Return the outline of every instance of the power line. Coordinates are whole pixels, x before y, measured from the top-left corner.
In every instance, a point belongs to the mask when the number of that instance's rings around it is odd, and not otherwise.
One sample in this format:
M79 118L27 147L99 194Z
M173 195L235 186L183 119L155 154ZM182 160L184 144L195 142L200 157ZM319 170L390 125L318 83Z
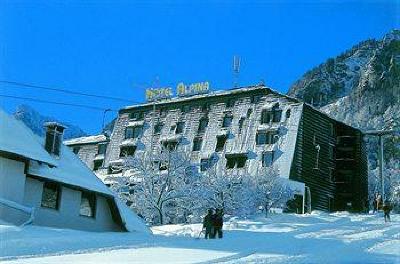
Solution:
M36 89L47 90L51 91L77 95L82 96L98 98L111 100L118 101L133 103L141 103L135 101L117 97L114 97L102 95L98 95L87 93L78 92L59 88L50 87L31 84L19 82L3 80L0 80L0 83L14 85L20 87L32 88Z
M42 103L52 104L68 106L78 107L90 109L95 110L103 111L107 110L109 111L113 111L117 112L117 110L105 108L98 107L86 105L69 103L57 102L39 99L35 98L25 97L14 96L10 95L6 95L0 94L0 97L10 98L15 99L31 101Z

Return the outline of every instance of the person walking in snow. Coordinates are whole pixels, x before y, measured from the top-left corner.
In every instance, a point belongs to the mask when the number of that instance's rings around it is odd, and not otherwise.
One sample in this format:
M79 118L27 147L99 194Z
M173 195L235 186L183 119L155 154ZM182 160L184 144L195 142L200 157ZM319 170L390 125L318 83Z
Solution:
M216 212L214 220L214 226L215 236L218 236L218 238L222 238L223 236L222 227L223 229L223 210L221 209L217 209Z
M205 239L214 238L215 238L214 233L214 227L213 229L214 221L214 217L213 209L209 209L208 212L208 213L205 217L203 221L203 229L205 229Z
M390 213L392 209L390 202L387 200L386 199L385 203L384 203L382 208L384 212L384 216L385 222L390 222Z

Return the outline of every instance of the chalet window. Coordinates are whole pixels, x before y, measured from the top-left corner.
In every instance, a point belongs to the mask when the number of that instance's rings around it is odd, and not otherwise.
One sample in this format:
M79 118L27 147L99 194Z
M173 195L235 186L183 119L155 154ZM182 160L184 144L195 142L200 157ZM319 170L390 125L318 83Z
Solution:
M275 131L261 131L257 133L256 138L256 143L257 145L272 144L276 143L279 138L278 133Z
M74 154L78 154L80 150L80 147L76 146L78 147L73 147L73 152Z
M94 218L95 217L96 209L96 196L94 193L88 192L82 191L84 192L81 192L80 214L82 216L90 217Z
M160 122L158 123L154 126L154 134L160 134L164 125L164 124Z
M196 138L194 138L193 145L193 151L200 151L202 146L202 138L198 137Z
M247 111L246 117L249 118L250 118L251 115L253 110L252 110L250 107Z
M233 117L231 114L226 114L223 120L223 122L222 127L227 128L225 127L230 127L232 123Z
M93 170L96 171L100 168L101 168L103 164L103 160L94 160L94 163Z
M217 142L215 151L218 152L222 151L224 148L227 138L226 136L218 136L217 138Z
M245 167L246 161L247 161L247 157L245 156L238 156L234 157L226 157L227 159L226 168L229 169L237 168L241 168Z
M201 159L200 166L200 171L206 171L209 167L209 159Z
M267 151L262 154L262 166L265 167L269 167L273 164L274 160L274 152L272 151Z
M57 210L59 209L60 193L60 185L54 182L44 182L41 203L41 207L49 208Z
M122 146L120 149L120 157L127 157L134 156L136 150L136 146Z
M183 132L185 124L184 122L178 122L176 125L175 133L178 134L184 133Z
M107 144L99 144L98 146L98 150L97 154L100 155L105 154L106 152Z
M129 115L129 119L137 121L145 119L144 118L144 112L133 112L135 113L130 113Z
M142 131L142 126L136 126L134 127L127 127L125 130L125 139L136 138L137 138L141 135Z
M205 133L206 129L208 125L208 119L206 118L201 118L199 122L198 133Z
M234 99L229 99L226 103L226 107L229 108L234 107L235 101Z
M286 119L289 119L291 114L291 110L289 108L286 112Z

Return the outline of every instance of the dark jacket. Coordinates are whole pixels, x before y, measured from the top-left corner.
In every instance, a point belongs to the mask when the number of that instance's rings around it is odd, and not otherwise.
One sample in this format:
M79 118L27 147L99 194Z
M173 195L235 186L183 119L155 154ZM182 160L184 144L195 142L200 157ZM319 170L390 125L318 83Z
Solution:
M216 215L214 219L214 226L218 228L222 228L223 226L223 215L220 213L216 214Z
M386 203L385 203L382 208L385 213L389 213L392 209L390 204Z
M212 228L214 223L213 224L214 220L214 215L212 214L207 214L204 219L203 222L203 228Z

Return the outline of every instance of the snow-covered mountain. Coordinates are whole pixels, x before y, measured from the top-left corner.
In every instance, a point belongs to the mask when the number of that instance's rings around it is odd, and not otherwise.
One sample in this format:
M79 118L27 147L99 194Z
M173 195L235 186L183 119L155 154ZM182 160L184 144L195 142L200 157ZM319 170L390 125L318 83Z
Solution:
M302 78L294 83L289 90L288 94L310 103L332 117L362 130L400 129L400 30L394 30L379 40L372 39L361 42L335 58L330 58L324 63L305 73ZM385 138L385 157L387 162L395 163L399 168L400 160L400 136ZM370 138L367 145L371 172L377 167L377 150L376 139Z
M44 132L43 126L45 122L52 121L56 121L63 124L67 127L64 134L64 139L68 139L73 138L85 136L88 135L80 127L64 122L54 119L56 118L44 116L31 107L27 105L19 105L16 110L14 114L15 118L22 121L27 126L36 134L40 136L44 136Z

